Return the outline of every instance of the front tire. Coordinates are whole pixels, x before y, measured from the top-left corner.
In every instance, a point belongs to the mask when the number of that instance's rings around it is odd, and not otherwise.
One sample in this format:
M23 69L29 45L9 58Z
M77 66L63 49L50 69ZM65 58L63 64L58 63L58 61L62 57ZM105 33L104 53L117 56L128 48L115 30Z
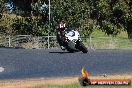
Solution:
M84 44L81 42L80 41L79 46L80 51L84 52L82 53L87 53L88 51Z

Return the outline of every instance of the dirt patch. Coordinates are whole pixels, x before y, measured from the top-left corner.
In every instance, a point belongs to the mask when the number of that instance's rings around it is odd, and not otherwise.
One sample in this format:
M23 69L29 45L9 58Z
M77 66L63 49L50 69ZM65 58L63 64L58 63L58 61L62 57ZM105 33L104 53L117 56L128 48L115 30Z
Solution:
M80 77L65 77L61 78L56 78L44 79L40 78L36 79L32 79L18 80L8 80L0 81L0 88L26 88L33 87L39 85L62 85L76 83L78 82L78 78ZM132 79L132 74L115 75L107 75L103 74L105 75L93 76L89 76L90 79Z
M77 82L78 78L76 77L62 77L64 78L60 78L48 79L38 79L40 78L36 79L32 79L18 80L10 80L0 81L0 88L27 88L39 85L59 85L70 84L76 82Z

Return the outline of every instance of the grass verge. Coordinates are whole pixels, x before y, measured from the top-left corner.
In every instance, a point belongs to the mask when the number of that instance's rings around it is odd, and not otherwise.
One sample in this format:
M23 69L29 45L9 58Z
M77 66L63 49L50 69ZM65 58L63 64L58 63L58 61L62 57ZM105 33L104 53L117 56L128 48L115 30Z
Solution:
M46 79L44 78L28 79L12 80L0 80L0 88L85 88L83 87L81 86L78 80L78 76L76 77L70 77L54 78L50 78ZM89 78L93 80L94 79L132 79L132 74L124 74L116 75L118 74L114 74L112 75L107 75L107 77L102 76L104 75L93 76L89 76ZM132 88L132 85L128 86L87 86L86 88Z
M124 86L99 86L95 85L97 86L91 86L93 85L84 87L80 85L78 84L80 83L72 83L74 84L64 85L41 85L33 87L29 87L32 88L132 88L132 85Z
M84 43L86 46L86 47L98 49L132 49L132 43L127 37L127 33L125 32L121 32L119 35L115 36L109 36L107 35L103 32L96 30L98 31L93 32L91 36L91 38L88 38L84 39Z

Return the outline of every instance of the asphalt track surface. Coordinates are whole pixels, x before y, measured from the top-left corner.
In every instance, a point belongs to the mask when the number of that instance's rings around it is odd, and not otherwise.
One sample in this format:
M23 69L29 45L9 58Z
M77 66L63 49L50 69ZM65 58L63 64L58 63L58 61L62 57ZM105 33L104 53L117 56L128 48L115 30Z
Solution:
M96 50L94 51L90 50L89 53L85 54L83 54L82 52L70 53L61 51L63 50L57 49L51 49L47 50L41 49L10 49L0 48L0 80L7 79L18 79L29 78L44 77L42 78L55 77L74 76L80 75L81 69L83 67L88 71L90 75L105 74L116 74L120 73L121 74L132 73L132 50ZM1 68L4 68L4 70L1 70Z

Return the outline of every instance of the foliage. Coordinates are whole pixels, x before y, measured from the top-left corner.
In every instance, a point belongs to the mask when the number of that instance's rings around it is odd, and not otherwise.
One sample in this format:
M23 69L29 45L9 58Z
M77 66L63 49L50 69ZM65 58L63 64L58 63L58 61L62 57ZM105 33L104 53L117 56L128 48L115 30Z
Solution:
M16 30L12 29L12 27L11 26L14 20L13 18L8 17L4 16L6 17L2 17L0 20L0 33L6 35L14 35Z
M44 25L43 24L39 19L32 19L31 17L27 17L25 18L20 18L22 19L17 18L11 26L12 28L16 30L16 34L28 35L39 36L47 35L48 31L47 33L47 30L43 30L47 28L46 27L48 26Z
M4 6L5 0L0 0L0 19L2 16L2 14L4 10Z
M56 29L60 21L64 20L66 23L67 27L74 27L79 29L83 36L86 36L84 37L91 35L92 32L96 30L101 30L107 34L107 35L111 35L115 36L119 34L120 32L125 30L128 34L128 38L131 39L132 37L132 25L131 27L132 21L132 1L130 0L70 0L72 1L66 0L51 0L51 16L50 23L51 21L50 28L50 34L53 35L54 35ZM20 17L14 19L16 20L12 23L6 24L6 22L3 26L1 25L2 30L5 26L4 25L8 26L9 27L10 25L11 30L15 30L14 31L13 33L18 34L22 34L41 35L47 35L47 33L49 29L48 24L49 24L48 15L49 17L48 6L49 0L10 0L13 2L17 9L16 8L15 13L17 16L20 15L22 19L18 18ZM4 0L0 0L0 7L3 7L4 3L5 3ZM0 11L1 14L3 10L3 9L1 8ZM1 19L6 19L5 17Z

